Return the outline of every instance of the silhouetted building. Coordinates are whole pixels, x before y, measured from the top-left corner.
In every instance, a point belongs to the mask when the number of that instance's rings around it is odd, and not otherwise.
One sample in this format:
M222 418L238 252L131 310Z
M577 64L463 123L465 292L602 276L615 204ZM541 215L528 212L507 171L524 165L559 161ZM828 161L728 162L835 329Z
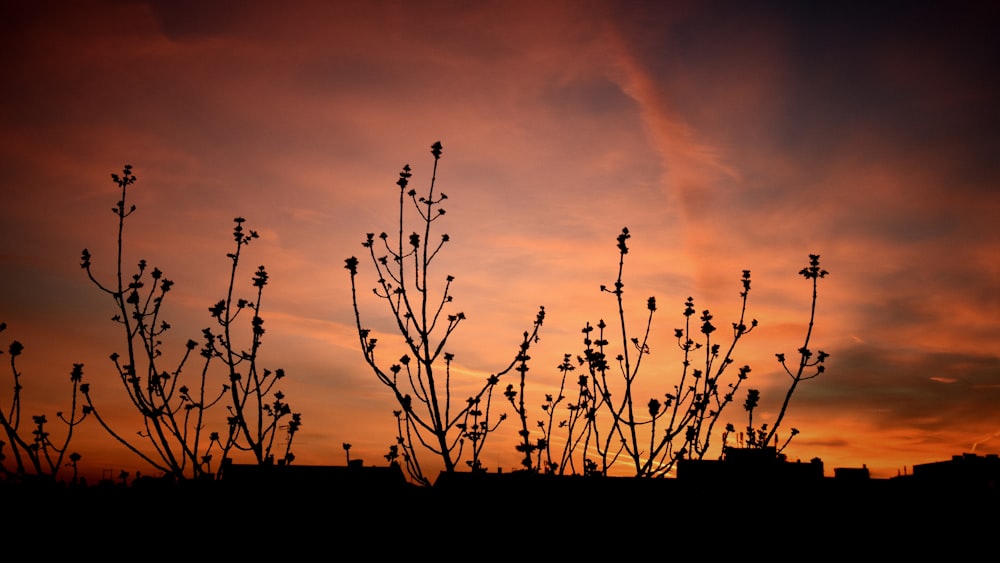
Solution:
M779 454L774 447L758 448L743 448L725 447L722 459L714 460L692 460L686 459L678 461L676 474L679 481L693 481L702 482L711 481L720 482L746 480L783 482L810 482L822 480L824 476L823 462L818 458L813 458L809 463L795 462L788 462L783 454Z
M361 460L352 460L347 466L286 465L227 464L222 471L220 481L227 489L254 488L277 490L285 492L307 492L313 494L331 493L350 496L391 494L411 487L398 464L386 466L364 466Z
M865 481L870 479L870 472L866 465L864 465L860 468L834 468L834 478L839 480L852 481Z
M967 489L984 489L992 491L996 491L1000 482L1000 458L995 454L980 456L969 453L953 456L951 460L914 465L912 474L913 480L921 484Z

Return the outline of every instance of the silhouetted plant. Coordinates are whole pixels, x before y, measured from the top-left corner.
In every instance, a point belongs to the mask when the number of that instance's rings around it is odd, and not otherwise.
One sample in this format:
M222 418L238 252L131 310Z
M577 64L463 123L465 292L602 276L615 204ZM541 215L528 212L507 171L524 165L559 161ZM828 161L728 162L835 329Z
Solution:
M528 370L527 360L530 359L526 354L522 354L519 359L517 367L519 374L519 386L520 392L514 391L514 384L508 384L504 393L518 416L521 428L517 431L521 441L516 446L516 450L524 455L520 463L524 469L538 471L541 463L541 452L547 448L546 437L538 438L535 442L531 442L531 434L529 430L527 421L528 417L524 399L524 392L526 380L526 374ZM539 456L536 461L532 455L538 452Z
M127 204L128 187L136 182L131 165L125 165L122 176L111 174L120 191L120 198L113 210L118 222L115 279L109 284L102 283L93 274L90 251L83 249L81 264L93 284L112 298L116 309L113 319L122 329L126 350L123 356L115 352L111 357L120 381L134 409L142 418L141 447L112 428L96 408L88 384L80 386L87 404L100 424L114 439L155 468L177 478L212 476L211 463L215 449L225 458L234 449L252 452L257 463L273 462L271 451L280 418L291 415L294 421L288 425L288 448L300 421L298 414L292 414L280 391L271 392L275 382L284 376L283 370L270 371L259 368L258 354L264 330L260 302L268 277L262 265L252 278L257 300L234 299L235 278L242 249L258 236L254 231L244 232L242 218L235 218L234 234L236 249L229 255L231 266L227 295L208 310L223 330L217 336L209 328L203 329L200 363L190 385L180 382L199 343L189 339L179 358L169 371L163 368L163 337L171 328L162 315L163 300L174 285L157 267L149 270L145 260L139 260L135 273L127 278L123 265L125 220L137 209ZM208 409L223 403L229 410L227 435L223 441L219 432L206 432ZM244 350L234 343L234 323L243 311L250 311L250 346ZM210 367L215 359L222 360L228 374L227 383L216 385L210 383ZM291 455L287 448L283 459L290 460Z
M626 227L616 239L619 252L618 274L612 288L602 285L601 292L614 295L617 306L617 330L623 344L614 358L614 366L609 360L609 327L602 318L595 327L588 322L583 329L584 350L577 363L586 371L579 376L577 399L568 408L569 417L559 422L559 428L566 429L562 452L546 452L547 471L562 473L577 470L573 457L578 452L584 474L604 474L624 456L636 476L664 476L680 458L701 458L710 448L714 426L740 384L747 379L750 369L747 365L737 369L735 375L726 380L737 343L757 325L757 320L746 322L747 299L750 288L750 271L744 270L741 282L741 309L738 321L732 323L732 337L722 344L716 340L712 314L706 309L698 317L692 297L684 303L685 326L674 331L682 356L681 369L676 382L661 398L651 398L643 405L635 394L641 367L650 350L648 343L657 306L655 296L646 300L646 318L639 337L632 336L627 322L624 294L624 265L630 234ZM542 407L549 418L538 423L543 433L543 444L552 449L552 410L565 398L562 393L567 375L571 370L568 354L559 368L562 373L560 392L557 398L547 397Z
M789 366L784 353L776 354L777 360L791 380L777 417L771 426L765 423L755 428L753 421L753 411L759 405L760 393L758 389L749 389L744 408L748 414L745 447L760 449L773 446L779 454L786 448L792 439L800 433L798 429L793 427L785 441L779 445L777 431L787 412L792 396L800 383L817 377L825 372L825 361L830 355L821 350L817 351L814 357L810 344L815 320L818 295L818 280L827 277L828 272L820 267L819 255L809 255L809 266L800 270L799 274L812 283L812 294L809 320L803 345L797 350L799 357L794 368ZM734 428L731 424L727 426L727 432L733 432Z
M83 364L74 364L70 374L71 389L69 414L65 416L62 410L56 413L57 418L66 425L66 432L59 444L54 443L47 425L49 421L44 414L31 416L32 425L22 427L23 403L23 374L18 370L17 359L23 352L24 346L16 339L9 344L8 351L12 381L12 392L8 410L0 409L0 424L7 441L0 440L0 472L7 480L22 481L29 478L41 478L55 481L64 465L73 469L72 482L76 482L78 477L77 464L81 457L79 453L69 451L69 445L73 437L75 427L87 417L89 410L85 407L81 408L79 414L77 401L83 374ZM6 331L6 323L0 322L0 332ZM10 457L14 460L7 464Z
M539 310L531 330L524 333L513 362L489 376L478 390L462 403L453 402L451 368L455 355L444 350L449 337L466 318L463 312L449 313L445 309L452 303L451 286L455 278L447 275L440 295L433 294L429 285L431 264L449 238L443 233L435 246L431 244L432 225L446 213L440 205L448 196L435 193L436 172L442 151L440 142L431 146L434 164L428 195L419 197L415 189L408 189L411 173L409 165L404 166L397 182L399 189L398 232L392 237L383 232L377 237L371 232L362 244L368 251L377 276L374 294L386 303L393 315L406 352L394 363L387 365L376 356L377 335L362 324L357 292L358 258L352 257L344 260L351 276L352 300L361 349L365 359L379 381L391 390L401 409L393 412L397 420L397 442L386 457L391 463L401 457L411 478L422 484L430 484L417 451L429 452L440 460L446 473L455 471L469 448L467 466L475 471L483 469L480 456L489 435L506 416L492 417L491 408L492 394L501 377L517 365L526 370L529 346L535 341L544 317L544 308ZM406 200L412 202L423 234L406 234Z
M565 354L562 362L557 368L561 375L557 394L545 394L545 402L540 406L544 413L543 418L536 423L542 435L535 443L538 451L535 467L536 471L542 470L546 473L594 474L597 466L582 459L583 465L577 469L574 454L581 446L585 449L588 442L592 437L587 426L595 413L593 406L595 401L588 384L589 380L588 375L580 375L576 381L577 392L573 402L566 405L566 417L556 422L557 407L568 398L564 394L570 373L576 369L573 363L571 354ZM567 438L562 443L562 447L557 450L553 438L557 430ZM526 428L527 413L520 409L519 414L522 418L522 427ZM523 404L524 390L522 385L521 394L521 404ZM584 432L578 431L582 423Z
M282 392L274 387L286 375L282 368L272 370L260 367L259 354L265 332L262 311L263 291L268 282L269 277L264 266L258 266L251 281L256 295L253 301L234 296L238 268L242 250L259 236L254 230L243 231L244 218L236 217L233 233L236 249L226 256L232 261L226 296L208 309L223 331L210 340L211 333L205 329L206 341L211 341L211 352L225 364L229 379L228 436L222 450L226 458L232 448L250 452L257 464L269 464L274 462L273 446L284 418L290 416L291 420L286 426L286 447L278 461L287 465L295 458L290 449L293 439L301 424L301 413L293 413ZM249 346L244 348L235 343L234 326L240 315L249 316Z
M79 463L82 458L82 455L76 452L72 452L69 457L69 462L67 465L72 468L73 477L71 482L75 483L79 482Z

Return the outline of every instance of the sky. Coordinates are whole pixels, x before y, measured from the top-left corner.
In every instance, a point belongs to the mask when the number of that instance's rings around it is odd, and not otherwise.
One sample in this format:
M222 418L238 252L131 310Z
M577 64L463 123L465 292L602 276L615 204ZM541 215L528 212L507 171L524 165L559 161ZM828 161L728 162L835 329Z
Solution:
M138 209L126 224L126 264L144 258L176 283L165 305L175 349L211 323L207 308L224 296L234 216L261 235L245 252L244 291L257 264L267 266L264 363L286 369L282 390L304 421L294 446L298 464L342 464L348 442L352 457L377 466L395 437L394 399L366 367L359 347L345 258L364 255L364 234L396 229L397 177L404 163L412 166L411 186L425 191L430 179L432 142L444 145L435 187L449 196L437 227L451 236L431 276L453 275L454 307L468 318L449 342L458 375L477 382L508 363L540 305L548 313L529 370L528 404L537 406L557 382L562 355L582 352L580 327L618 317L614 300L598 288L614 282L618 264L616 237L626 226L632 235L624 272L628 321L639 330L649 295L659 303L648 360L651 393L664 393L681 364L672 338L688 296L726 327L739 312L742 270L753 272L748 315L760 321L737 349L736 362L752 366L750 385L763 391L755 421L773 420L788 382L774 356L799 349L809 321L810 284L797 273L817 253L829 275L821 281L811 347L830 353L824 374L798 387L783 425L801 430L785 452L792 459L821 458L827 468L867 466L879 478L963 453L1000 453L1000 228L1000 183L996 5L988 2L608 2L597 0L531 2L101 1L17 3L5 7L0 29L3 87L0 93L0 322L0 346L21 341L24 400L32 413L67 409L69 369L77 362L120 429L137 429L107 356L122 349L111 301L89 282L79 263L82 248L90 249L97 274L111 276L115 250L117 189L109 177L129 163L138 179L129 196ZM87 420L73 438L86 472L149 471ZM492 439L484 463L491 468L516 468L515 427L510 419ZM390 335L384 303L362 298L363 322ZM6 353L0 371L0 403L6 410L11 392ZM358 280L364 294L375 284L374 269L363 261ZM722 419L745 427L743 408L735 403Z

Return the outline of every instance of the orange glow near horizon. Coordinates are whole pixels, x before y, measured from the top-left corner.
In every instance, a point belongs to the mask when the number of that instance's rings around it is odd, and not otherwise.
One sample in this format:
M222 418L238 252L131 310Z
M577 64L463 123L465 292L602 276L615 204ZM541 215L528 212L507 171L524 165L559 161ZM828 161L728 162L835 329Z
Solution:
M3 186L0 263L1 408L8 409L8 344L18 340L26 415L67 411L69 372L75 362L121 433L135 433L140 421L126 408L109 355L121 349L110 300L91 285L79 265L80 249L89 248L96 272L110 277L115 254L114 187L107 176L129 162L139 179L130 195L138 210L127 222L125 264L145 259L177 283L164 308L172 328L166 347L176 351L209 324L208 308L225 292L233 216L242 216L261 236L247 251L244 292L256 265L268 267L263 363L289 373L281 388L304 422L295 444L296 464L343 464L347 442L353 458L378 466L395 438L394 399L368 370L359 349L344 258L361 257L360 291L368 292L375 281L361 246L366 233L396 229L396 175L407 162L414 170L410 185L423 191L430 179L432 142L444 144L436 186L449 196L439 230L451 235L431 276L454 275L455 309L468 317L451 341L457 386L470 389L511 361L539 306L547 312L527 377L532 428L545 394L556 388L562 354L580 354L583 324L617 318L614 300L597 289L617 273L615 238L624 226L633 233L624 271L630 319L638 331L649 295L658 298L648 370L641 403L667 392L680 361L673 338L687 296L726 328L739 312L740 274L752 270L748 316L761 321L735 355L764 397L754 421L774 420L788 382L774 354L794 354L806 332L811 286L796 273L817 253L830 276L821 281L812 348L830 352L826 374L800 385L782 428L802 430L785 452L791 460L821 458L826 468L867 466L877 478L963 453L1000 453L1000 266L998 170L995 163L997 87L988 15L919 5L906 14L786 5L751 9L735 3L718 13L676 2L624 7L605 1L491 4L368 2L353 6L309 0L275 12L259 1L207 6L137 0L55 8L17 5L0 25L6 85L0 96L0 180ZM150 469L89 421L78 428L71 449L82 453L81 469L90 479ZM483 462L490 468L517 469L516 418L501 394L513 371L495 393L493 408L509 418L489 440ZM389 350L393 327L381 302L364 297L362 314ZM742 391L722 419L743 429Z

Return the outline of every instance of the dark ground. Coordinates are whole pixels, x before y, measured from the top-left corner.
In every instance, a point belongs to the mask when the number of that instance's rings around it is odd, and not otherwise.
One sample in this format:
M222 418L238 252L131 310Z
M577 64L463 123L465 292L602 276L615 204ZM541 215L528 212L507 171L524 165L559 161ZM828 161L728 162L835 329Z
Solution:
M377 560L432 557L438 561L551 560L683 559L758 558L785 560L819 559L825 561L943 557L951 562L969 557L993 561L1000 535L1000 495L990 487L954 485L935 486L903 480L842 481L823 479L806 483L772 482L755 478L721 483L687 483L672 479L644 480L625 478L557 477L522 474L490 475L459 474L428 489L397 482L340 479L317 483L312 479L238 479L199 483L150 482L135 486L105 485L88 487L0 485L0 541L9 547L21 545L32 553L112 561L218 557L257 560L274 557L308 560L371 557Z

